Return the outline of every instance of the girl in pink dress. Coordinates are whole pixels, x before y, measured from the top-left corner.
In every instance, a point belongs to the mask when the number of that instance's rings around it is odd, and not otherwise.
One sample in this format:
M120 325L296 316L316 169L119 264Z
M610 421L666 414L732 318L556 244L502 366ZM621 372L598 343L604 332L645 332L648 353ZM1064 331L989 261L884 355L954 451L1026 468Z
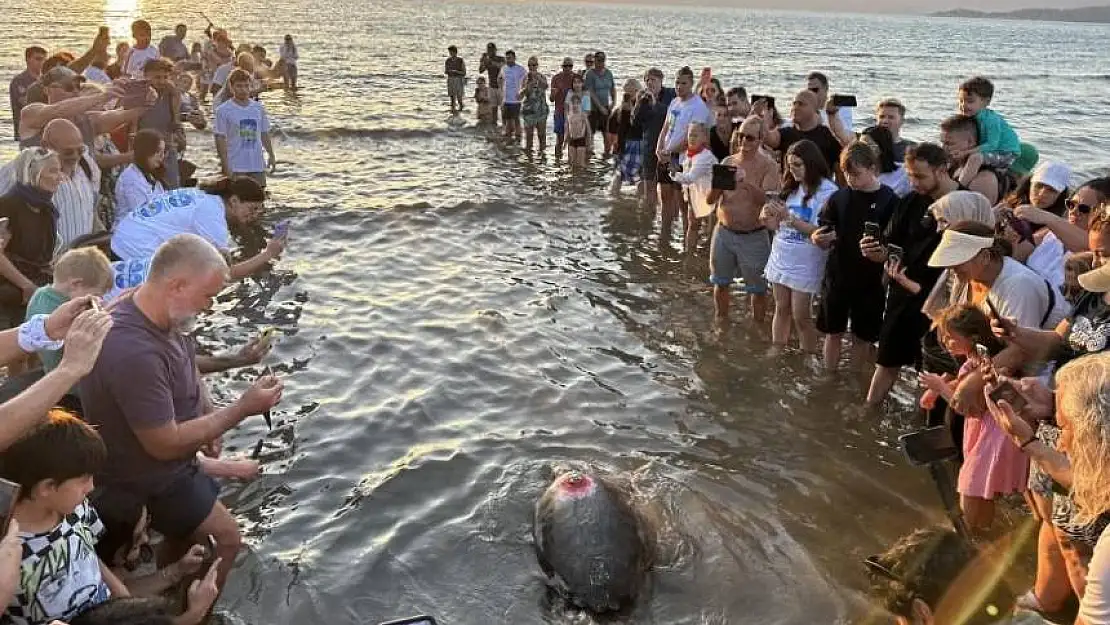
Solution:
M961 509L966 522L974 533L981 534L991 527L995 511L994 498L998 495L1025 491L1028 469L1028 459L1011 440L989 413L965 414L963 441L964 462L960 469L957 489L961 496ZM1006 347L991 331L989 319L979 308L966 305L954 305L944 310L935 321L939 338L952 356L966 359L956 378L927 373L921 374L921 382L927 389L920 400L923 407L931 407L939 396L950 402L960 380L983 364L976 346L982 347L992 357Z

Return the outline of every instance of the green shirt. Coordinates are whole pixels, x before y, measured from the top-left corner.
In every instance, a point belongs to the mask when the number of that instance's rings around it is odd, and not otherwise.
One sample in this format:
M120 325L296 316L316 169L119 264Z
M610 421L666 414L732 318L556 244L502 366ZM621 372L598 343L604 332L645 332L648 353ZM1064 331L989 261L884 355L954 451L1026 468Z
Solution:
M26 319L30 319L35 314L49 314L71 299L49 285L38 288L31 297L26 307ZM62 357L62 350L45 350L38 353L43 365L44 373L48 373L58 366Z

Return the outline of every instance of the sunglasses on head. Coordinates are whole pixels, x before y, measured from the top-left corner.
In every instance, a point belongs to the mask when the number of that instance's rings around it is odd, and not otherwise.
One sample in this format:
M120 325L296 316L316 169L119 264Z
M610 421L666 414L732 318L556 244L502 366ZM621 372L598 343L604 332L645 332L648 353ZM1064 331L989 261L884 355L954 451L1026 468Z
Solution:
M1065 207L1070 211L1074 211L1085 215L1090 213L1096 208L1084 203L1083 203L1071 198L1070 198L1065 201Z

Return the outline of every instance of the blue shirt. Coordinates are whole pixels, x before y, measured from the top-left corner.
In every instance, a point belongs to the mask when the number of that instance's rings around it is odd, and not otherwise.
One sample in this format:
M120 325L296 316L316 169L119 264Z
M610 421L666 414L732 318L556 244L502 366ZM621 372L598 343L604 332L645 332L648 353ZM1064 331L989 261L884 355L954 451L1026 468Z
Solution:
M984 108L975 115L979 138L979 151L984 154L991 153L1003 153L1016 155L1020 154L1020 141L1015 131L1009 125L1001 115L990 109Z
M593 69L587 70L584 77L584 87L586 91L592 91L596 98L598 103L606 108L610 107L612 91L615 87L615 80L611 71L607 67L600 73Z

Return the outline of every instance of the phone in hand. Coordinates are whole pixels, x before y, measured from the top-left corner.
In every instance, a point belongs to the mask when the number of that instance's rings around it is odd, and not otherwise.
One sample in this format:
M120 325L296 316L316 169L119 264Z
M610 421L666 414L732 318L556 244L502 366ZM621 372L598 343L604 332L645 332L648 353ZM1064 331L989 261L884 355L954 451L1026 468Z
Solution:
M878 241L881 237L881 228L880 223L869 221L863 223L863 236L872 238Z
M20 485L10 481L0 478L0 514L3 514L2 521L2 526L0 526L0 536L5 535L13 515L15 506L19 498L21 489Z
M990 350L984 345L976 343L975 348L977 354L980 359L990 363L991 357Z
M0 238L6 238L10 233L10 219L7 217L0 217Z
M990 394L990 399L996 403L1003 399L1011 405L1016 414L1026 407L1027 401L1017 388L1009 381L1002 381Z
M712 172L711 188L717 190L735 190L737 186L735 176L736 169L732 166L719 164L713 165Z
M283 239L287 237L290 224L290 221L286 219L281 221L276 224L273 233L273 238L278 239Z
M984 300L988 309L989 309L990 313L995 319L1002 320L1003 318L1002 316L995 306L991 301L989 297L984 299Z
M750 97L750 102L754 105L757 101L762 100L766 101L769 110L775 108L775 98L771 96L764 95L752 94Z
M209 570L217 557L218 543L212 534L207 534L205 540L205 554L201 569L203 571Z
M886 247L888 260L897 264L901 264L904 257L904 250L902 247L895 244L887 244Z
M856 107L857 105L857 98L853 95L845 95L835 94L830 96L830 102L835 108Z
M272 414L270 410L267 410L262 413L263 417L268 429L272 430ZM273 375L272 369L268 365L263 369L262 377L268 377Z
M411 617L383 622L378 625L437 625L436 619L428 615L419 615Z
M900 436L899 441L904 454L911 464L921 466L951 459L958 457L960 451L953 440L949 428L943 425L923 429Z
M150 88L150 81L144 79L128 80L123 85L124 94L120 100L120 104L122 108L131 109L146 106L147 98Z

